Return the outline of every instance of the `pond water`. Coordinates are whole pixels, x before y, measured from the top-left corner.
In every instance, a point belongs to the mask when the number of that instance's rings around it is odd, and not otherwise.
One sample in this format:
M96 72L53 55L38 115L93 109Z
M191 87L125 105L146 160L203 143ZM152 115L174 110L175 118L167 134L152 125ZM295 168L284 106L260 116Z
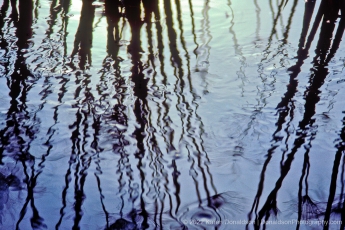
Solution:
M0 139L0 229L250 229L343 229L345 222L345 103L343 99L345 91L345 49L342 40L345 22L338 17L340 6L334 1L216 0L121 0L0 0Z

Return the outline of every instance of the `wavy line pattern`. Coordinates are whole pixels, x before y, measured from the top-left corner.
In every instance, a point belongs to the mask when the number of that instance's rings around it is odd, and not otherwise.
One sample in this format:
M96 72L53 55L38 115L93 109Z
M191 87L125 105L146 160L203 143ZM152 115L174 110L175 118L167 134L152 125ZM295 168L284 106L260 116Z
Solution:
M238 219L241 223L233 229L275 229L274 225L266 224L271 220L297 220L291 228L302 229L302 221L323 220L323 229L345 228L344 203L344 106L342 95L344 88L344 54L343 42L345 1L294 1L132 0L0 0L0 228L6 229L230 229L226 221ZM335 220L338 225L329 225Z

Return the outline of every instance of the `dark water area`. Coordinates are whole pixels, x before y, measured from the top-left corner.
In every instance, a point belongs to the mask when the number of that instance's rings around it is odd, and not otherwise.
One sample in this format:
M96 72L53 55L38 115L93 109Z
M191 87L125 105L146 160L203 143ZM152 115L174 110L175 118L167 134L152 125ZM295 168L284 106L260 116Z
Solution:
M343 39L345 20L341 17L345 8L345 1L249 0L234 1L226 0L120 0L0 0L0 229L255 229L345 229L345 100L345 49Z

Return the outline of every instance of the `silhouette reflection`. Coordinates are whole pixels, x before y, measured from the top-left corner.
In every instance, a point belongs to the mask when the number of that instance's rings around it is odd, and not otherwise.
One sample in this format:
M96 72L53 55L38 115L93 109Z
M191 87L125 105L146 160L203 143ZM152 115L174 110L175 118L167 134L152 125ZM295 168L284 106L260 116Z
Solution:
M73 57L78 51L80 59L79 65L80 69L85 69L86 65L88 66L91 65L91 50L92 42L93 22L95 14L95 8L92 4L92 1L87 0L83 0L83 4L82 5L80 22L78 28L75 38L74 44L74 48L71 55Z
M279 211L277 204L277 196L285 178L291 169L292 163L298 150L304 145L306 151L304 157L303 169L299 184L298 215L298 222L302 219L310 219L318 218L321 214L321 208L308 196L308 177L310 164L309 161L309 153L312 142L315 138L318 132L317 127L314 123L315 108L320 99L320 89L329 73L327 65L338 49L344 29L344 18L342 17L338 25L337 31L333 37L336 22L340 8L334 5L329 8L325 8L325 4L329 4L329 1L322 1L317 14L306 44L305 40L315 4L314 0L305 2L305 11L301 36L296 65L289 68L290 72L290 83L288 87L287 92L277 107L279 116L277 124L277 129L273 135L275 142L280 142L280 138L275 136L282 128L289 114L292 121L294 111L293 98L297 90L297 80L295 80L300 71L303 64L303 60L307 57L309 49L319 25L321 22L320 36L315 50L316 54L308 86L304 94L305 104L303 117L296 132L296 137L293 143L293 148L283 152L283 158L281 166L281 173L279 179L276 181L274 189L270 192L261 208L258 211L259 203L262 194L266 168L270 161L274 152L278 145L274 145L269 149L267 158L261 173L261 178L256 197L249 215L249 220L251 220L251 216L254 210L256 214L254 227L259 230L263 221L266 228L265 222L269 220L271 216L277 216ZM338 168L340 164L341 154L338 150L335 160L333 170L329 196L325 213L324 222L324 229L328 229L332 204L334 199ZM305 176L306 193L302 197L302 181ZM301 226L297 223L297 230ZM309 143L306 144L307 139Z
M339 64L341 41L345 25L343 18L338 19L339 10L343 11L343 2L323 0L314 14L315 1L306 1L304 10L302 30L298 41L296 63L286 68L294 40L296 20L301 12L298 1L249 1L251 5L237 1L149 0L54 0L50 1L2 0L0 13L0 225L7 229L177 229L203 228L228 229L223 221L249 218L257 223L245 225L249 229L271 228L263 222L278 216L281 211L279 195L285 192L295 196L289 211L299 220L345 220L344 207L344 122L339 118L334 160L326 189L320 186L321 193L328 197L316 197L312 188L315 159L313 153L321 131L316 115L332 64ZM292 172L292 167L299 167L297 187L288 191L283 188ZM281 100L275 101L281 92L279 68L288 71L288 85ZM262 163L248 149L249 144L264 146L266 155ZM257 121L274 110L278 121L266 126ZM228 168L229 162L238 166L244 178L240 183L231 179L236 172ZM305 89L299 78L308 66L311 67ZM249 112L243 108L249 100L257 100L259 105ZM268 63L274 66L270 76L273 80L268 83L264 65ZM309 65L310 51L319 32L315 56ZM304 107L298 107L297 98L305 102ZM226 121L219 120L218 114L224 114ZM240 132L233 135L237 122ZM247 116L251 118L247 122L240 119ZM218 139L220 133L224 133L224 139ZM249 206L247 200L253 198L253 203ZM271 141L261 139L270 135ZM253 189L252 183L258 183L258 187ZM251 177L258 172L259 178ZM297 157L301 151L304 157Z

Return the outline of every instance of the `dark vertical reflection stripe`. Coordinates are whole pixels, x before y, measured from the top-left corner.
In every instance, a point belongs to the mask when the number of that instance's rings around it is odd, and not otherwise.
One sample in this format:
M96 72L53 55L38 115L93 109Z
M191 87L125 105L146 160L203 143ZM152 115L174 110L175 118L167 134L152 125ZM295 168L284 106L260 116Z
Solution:
M143 3L145 12L145 16L144 20L146 25L146 33L147 33L149 56L148 55L149 62L152 67L154 72L152 76L152 81L153 85L150 87L155 89L159 89L160 85L156 79L158 70L155 63L155 56L153 49L153 43L154 35L152 31L152 25L153 27L152 19L155 22L159 22L160 19L160 13L158 7L158 1L152 1L144 0ZM154 177L157 178L164 178L164 174L167 175L167 170L164 169L163 158L163 151L160 147L157 139L157 135L156 131L151 132L149 137L147 145L152 147L148 150L150 153L150 167L153 171ZM158 179L153 179L151 183L154 184L154 188L157 193L163 193L164 197L163 195L158 196L155 202L154 207L155 212L153 217L156 229L159 225L161 230L164 222L163 218L163 214L165 207L164 203L166 196L167 191L166 187L168 184L168 177L165 177L166 181L155 181ZM161 74L167 78L163 68L164 66L164 61L162 53L163 49L161 34L162 28L160 22L155 24L157 30L159 31L157 37L159 36L158 43L159 59L161 63ZM152 129L154 126L155 121L152 116L154 115L154 110L150 109L150 107L147 107L148 115L148 125L147 130ZM174 183L177 182L177 187L179 185L176 179L178 175L178 172L173 172L174 179ZM161 107L158 107L158 119L162 118L161 117ZM176 164L174 168L176 169Z
M185 86L184 78L184 73L182 61L179 50L178 51L177 44L178 40L177 38L177 34L174 28L174 23L173 14L171 6L171 2L167 0L164 0L164 10L166 18L167 30L169 41L170 59L170 63L174 70L174 75L176 79L176 83L174 86L174 92L178 95L177 104L182 103L183 99L182 93ZM169 196L171 206L170 211L171 218L175 218L177 212L181 202L179 192L180 189L178 181L178 173L176 165L172 167L174 170L172 174L173 176L173 182L176 188L174 193L176 200L176 207L173 211L174 206L174 202L172 200L170 193ZM173 145L174 134L174 130L169 130L168 140L167 144L169 147L168 151L176 150L178 147ZM166 118L165 126L168 127L172 124L168 114L169 110L168 106L166 106L166 112L164 117ZM180 12L179 8L177 10L177 16L179 17ZM182 130L181 138L184 134L184 130ZM182 121L182 126L184 126L184 121ZM178 2L176 7L179 7L179 3ZM171 164L174 165L174 160Z
M71 167L73 162L72 157L75 157L72 155L73 153L72 151L71 157L69 161L69 167L65 175L65 186L62 191L62 206L59 213L60 213L60 217L55 227L55 229L59 229L62 222L63 218L65 214L65 209L67 205L67 193L70 186L72 172L71 171Z
M240 62L241 63L240 70L237 72L236 73L241 80L242 82L242 87L241 85L242 91L242 96L244 92L244 81L246 77L245 70L246 63L246 59L243 54L239 44L238 41L236 34L233 28L235 24L235 20L234 13L232 6L231 7L232 3L230 0L228 0L228 5L231 11L231 25L229 29L229 32L232 34L233 38L234 45L233 45L235 50L235 54L239 56Z
M81 137L82 113L78 110L77 114L76 115L76 121L73 125L75 128L73 132L71 137L72 143L71 162L74 166L75 167L75 171L73 175L74 177L74 205L73 203L74 209L74 224L72 228L73 229L79 229L79 223L81 219L82 214L81 211L81 207L84 197L82 187L80 188L79 180L81 163L80 164L81 158L80 160L81 151L80 147L81 143ZM72 175L72 171L71 169L71 173ZM66 187L68 187L67 184ZM67 178L67 173L66 176Z
M280 188L285 177L290 169L294 156L298 149L304 144L309 132L316 134L317 132L316 128L313 128L314 119L312 119L315 113L315 107L320 99L319 95L320 91L319 90L323 84L328 72L327 68L325 66L326 54L327 54L331 44L332 34L334 30L335 24L334 25L335 17L330 23L324 19L321 27L320 36L317 46L314 66L315 70L310 79L310 85L307 89L305 99L306 101L305 106L305 110L303 118L299 124L299 129L297 133L298 137L294 140L294 146L283 165L281 176L276 182L276 186L269 195L264 205L258 214L257 221L257 229L259 228L259 224L264 217L267 221L272 211L270 210L276 210L276 199L278 191ZM329 219L331 207L334 199L338 169L340 163L341 155L338 151L334 164L330 189L330 193L324 220L324 229L328 229L329 225ZM344 30L344 28L340 28L340 32ZM338 46L337 41L335 46ZM337 39L339 35L336 34Z
M61 28L61 32L63 35L63 39L64 57L68 56L67 55L67 30L69 19L68 21L69 17L67 15L69 11L69 8L71 4L70 0L61 0L60 3L62 6L63 11L62 13L63 23Z
M342 171L342 175L341 180L342 184L341 195L339 200L338 209L340 210L341 214L341 222L340 229L344 229L345 225L345 202L344 197L345 193L344 184L345 163L345 158L343 157Z
M298 3L298 0L295 0L293 3L290 14L288 20L287 24L283 33L283 37L282 41L283 41L281 45L279 45L277 54L272 55L272 58L276 57L276 55L281 54L283 53L284 49L284 46L287 44L290 30L291 28L292 20L294 16L295 11ZM283 59L283 57L280 62L281 62L282 66L284 66L283 62L282 64ZM283 50L281 50L282 48Z
M170 58L171 62L172 67L173 66L177 65L178 67L178 75L176 76L180 85L178 86L182 89L183 89L185 84L183 79L182 77L184 74L182 67L182 60L179 54L180 54L177 48L177 35L174 26L172 15L173 15L170 1L166 0L164 0L164 8L166 17L167 29L169 40L169 45L171 56Z
M114 85L119 86L123 83L124 79L120 75L120 60L118 56L120 46L119 44L121 37L120 38L121 33L119 23L121 18L121 14L122 6L119 1L105 0L105 11L107 22L107 52L109 57L111 57L114 62L112 66L104 60L104 69L102 73L101 81L106 84L105 76L104 75L112 70L111 67L113 67L115 75L117 79L114 83ZM97 172L94 173L97 179L98 187L100 195L100 199L103 211L105 216L106 222L106 229L109 229L111 225L110 220L111 215L106 206L106 198L103 192L101 180L103 173L101 169L101 162L102 164L101 156L102 152L99 146L97 153L97 161L95 162L97 165ZM127 121L121 115L123 105L122 104L121 97L117 99L118 104L115 105L112 118L120 123L120 124L127 125ZM121 156L118 167L120 168L121 162L126 159L126 155L124 152L123 148L125 145L123 140L124 136L120 134L119 139L122 146L114 146ZM121 184L121 180L123 172L122 171L119 180L119 193L123 195L123 188ZM122 195L121 198L122 202L120 212L120 216L123 217L122 208L123 210L124 202ZM109 96L105 94L102 99L101 103L106 103L106 100ZM99 94L104 94L101 90L102 88L99 89ZM102 125L100 122L98 125L100 130ZM118 91L121 93L121 89L119 87Z
M58 10L56 9L57 5L57 0L53 0L50 7L50 19L48 21L49 26L46 33L47 33L47 37L50 38L50 36L51 36L53 32L53 28L56 23L57 15L60 9Z
M209 5L209 1L205 0L202 11L203 18L201 22L202 26L202 38L207 40L204 40L204 44L200 45L198 49L203 50L206 55L205 59L200 64L200 60L202 57L199 51L197 58L197 67L196 72L198 72L201 70L199 68L204 65L205 62L208 67L208 65L211 47L209 45L210 40L211 42L212 37L210 33L210 24L208 12L210 8ZM197 139L193 138L192 142L195 146L197 154L196 162L193 158L193 163L191 166L191 170L196 170L193 164L197 163L197 166L200 172L203 179L203 183L204 191L206 195L208 204L207 205L211 206L210 197L210 189L208 185L208 180L210 180L212 188L212 178L211 174L208 175L208 179L206 174L208 171L207 165L209 161L207 154L204 150L203 146L196 144L196 140ZM193 175L193 177L198 197L199 203L201 205L203 204L203 200L202 200L199 186L199 182L197 177ZM188 133L195 133L196 130L189 124L189 128ZM200 73L203 79L206 72L207 72L207 66L206 69L202 70ZM196 114L197 106L194 111L196 117L193 119L198 119L197 112ZM192 149L189 157L194 155L193 149ZM202 128L200 123L199 129L200 128L201 134L202 136ZM207 92L207 89L204 89L204 92ZM195 172L197 176L197 171L195 171ZM199 139L202 141L202 138ZM202 80L205 81L205 79Z
M338 148L338 151L336 152L334 161L333 166L331 178L330 188L329 191L329 195L326 208L324 220L324 230L329 229L330 217L333 210L332 209L333 204L337 187L338 173L341 160L343 156L343 153L344 149L342 148ZM343 136L343 129L341 135Z
M64 47L64 58L67 54L67 43L66 41L67 35L68 17L66 17L69 11L70 1L68 0L61 0L63 1L59 3L62 4L63 12L63 23L60 31L64 34L62 38ZM61 225L64 214L64 210L67 204L67 200L66 199L67 193L69 186L71 171L71 164L69 164L69 168L66 173L65 176L65 187L62 191L62 207L59 212L60 216L60 217L55 227L55 229L59 229L60 225ZM63 75L61 77L61 85L58 100L61 104L65 94L67 91L67 84L69 81L69 76ZM54 125L58 125L58 112L59 106L56 106L54 110L54 118L55 122Z
M107 37L108 35L107 44L107 51L109 56L112 57L118 64L117 57L119 51L120 31L119 24L118 26L121 16L119 10L120 4L118 1L106 0L105 3L105 13L107 17ZM116 65L115 68L117 68Z
M4 0L2 5L0 9L0 26L2 29L0 30L1 40L0 47L3 51L4 50L6 49L8 45L5 39L4 40L4 36L3 29L5 24L5 19L7 12L9 8L9 0Z
M12 99L11 102L11 107L8 111L9 115L20 110L25 108L26 94L27 86L25 80L25 78L32 74L30 72L27 68L23 54L20 50L28 48L27 40L31 37L32 33L31 24L32 26L32 18L33 6L31 1L27 1L21 0L19 3L19 21L17 21L17 11L15 7L16 2L12 1L12 12L13 16L14 24L16 28L21 28L16 31L16 36L18 37L17 44L19 52L17 54L17 58L15 63L13 72L11 76L11 90L10 95ZM18 100L23 104L20 107Z
M6 126L4 129L0 130L0 138L1 142L0 153L0 164L3 164L3 154L5 146L8 144L8 141L5 134L9 127ZM1 28L5 28L4 27L5 23L5 18L9 8L9 0L4 0L2 7L1 5L0 14L0 22ZM8 51L8 44L4 38L4 36L3 29L2 29L0 31L0 37L1 35L0 42L1 51L2 50ZM5 64L5 73L3 74L7 74L8 70L8 64Z
M281 101L277 106L278 114L278 119L276 124L277 128L273 135L272 134L274 143L271 148L267 152L267 156L262 168L260 179L256 196L250 212L248 215L250 222L253 212L258 212L259 203L263 191L265 178L265 173L274 153L278 147L278 143L281 141L281 137L279 135L279 131L282 129L288 115L290 115L290 121L292 121L294 114L294 103L292 99L297 91L297 82L296 78L300 72L301 67L304 63L303 60L307 57L308 49L303 50L303 46L300 46L300 48L298 51L298 57L297 63L293 66L288 69L292 71L290 75L290 81L288 86L287 91ZM305 37L308 31L309 23L311 19L313 10L316 2L305 2L305 12L303 22L303 26L302 31L300 37L300 41ZM287 123L287 130L289 126L289 122ZM288 140L289 134L286 140Z
M92 38L93 26L93 22L95 15L95 8L92 4L92 1L87 0L83 0L83 4L82 5L80 21L75 38L74 44L74 48L71 55L72 57L76 54L78 53L80 57L80 60L79 65L80 69L85 69L85 67L91 65L91 56Z
M308 180L310 165L309 150L311 149L309 149L304 153L304 158L302 172L299 182L298 199L298 214L297 221L298 221L296 229L300 229L300 223L302 219L306 220L314 218L313 214L318 214L317 211L317 206L308 195ZM303 196L303 183L303 179L305 183L305 193Z
M80 229L79 223L80 224L83 214L82 206L85 199L84 186L87 175L87 170L90 166L91 160L86 151L85 146L87 144L88 130L88 113L82 112L79 108L76 114L76 120L70 127L70 129L75 128L71 136L72 146L68 169L65 175L65 187L62 192L62 207L60 210L60 217L55 227L57 229L59 229L65 215L65 210L67 206L67 197L72 179L74 178L74 220L73 229ZM83 0L81 11L81 16L77 32L76 33L74 44L74 48L71 55L72 57L78 53L80 58L79 67L82 70L91 64L92 31L92 27L95 14L95 7L93 6L91 1ZM81 103L87 104L94 99L88 86L90 79L90 75L85 75L85 79L81 83L80 90L85 89L85 98ZM68 12L69 1L64 5L67 7L65 13ZM75 92L75 98L79 97L79 92ZM89 104L87 107L89 114L91 111ZM73 174L73 168L75 171Z
M250 213L249 215L251 219L251 215L254 209L256 213L258 207L260 198L263 190L264 181L266 169L270 161L275 150L278 146L277 142L281 140L280 136L277 135L282 128L284 123L287 116L290 115L290 122L293 118L294 114L294 107L295 109L294 103L292 99L297 91L297 80L295 79L298 75L300 71L301 66L303 65L303 60L307 57L308 50L303 50L301 46L298 53L302 53L302 50L304 55L300 55L299 54L297 64L289 68L292 72L290 75L290 83L286 93L281 102L277 106L278 111L279 115L278 120L276 124L277 128L273 135L273 141L276 143L271 146L267 153L267 157L262 169L260 181L257 194ZM305 22L310 20L315 3L305 2L305 15L303 23L303 27L301 35L301 38L305 37L305 33L307 33L309 24Z
M261 62L262 62L267 59L268 56L270 52L269 50L272 44L273 39L272 41L274 35L276 35L278 40L277 28L276 30L276 28L278 21L278 20L282 15L282 11L284 7L284 1L281 1L278 7L278 10L277 15L272 14L273 18L273 23L270 35L268 39L268 43L266 49L265 48L264 53L266 53L266 57L261 60ZM271 4L271 0L270 0L270 4ZM273 13L273 9L272 7L272 11ZM293 13L294 12L290 13L293 14Z
M191 19L192 29L193 39L195 46L194 53L196 57L197 55L197 50L199 47L198 42L197 44L197 39L195 31L195 27L194 14L192 0L189 0L188 3L189 3L189 7Z
M176 5L177 7L179 27L181 33L180 38L183 49L185 52L185 56L187 63L187 90L192 93L192 101L190 102L187 101L187 97L183 96L183 99L186 106L186 110L189 111L187 118L187 133L195 133L192 137L192 142L195 146L200 156L202 156L204 162L202 163L205 165L205 169L201 169L204 175L205 180L204 185L205 191L208 199L210 199L209 184L211 185L214 194L217 194L217 191L213 181L213 177L208 165L210 164L210 160L206 151L205 151L203 138L204 132L204 128L202 123L201 118L198 114L198 105L196 102L198 95L196 95L193 85L191 69L190 60L190 55L188 52L186 43L184 37L183 22L181 16L182 16L181 7L178 1ZM193 121L196 121L199 127L200 132L197 137L193 125L192 126ZM208 200L208 205L212 205L211 204L210 200ZM206 2L205 7L206 9L208 1ZM194 30L194 25L192 25L192 30ZM212 38L209 33L210 40ZM196 45L196 49L199 47ZM199 139L200 143L197 143ZM209 32L209 29L206 30ZM195 34L192 35L195 36Z
M35 115L31 116L27 110L26 100L27 94L30 89L30 84L27 84L27 80L31 75L24 58L25 50L29 47L28 40L32 37L33 11L33 1L27 1L19 0L19 2L15 1L11 1L12 13L10 17L15 27L17 40L16 44L18 48L17 54L16 52L17 58L14 64L9 83L11 101L11 105L7 114L8 119L7 124L10 131L13 126L13 133L8 135L12 136L11 141L17 150L15 154L14 158L21 162L24 170L27 195L19 215L16 225L17 230L26 214L28 206L30 205L32 213L32 217L30 219L31 227L33 228L46 227L35 204L34 190L40 170L39 169L36 175L35 166L35 159L30 153L30 147L33 140L35 139L34 134L33 127L25 124L25 121L31 119L36 120ZM1 143L4 144L7 133L2 138ZM42 163L45 161L43 156ZM2 130L6 133L8 130ZM42 168L40 163L38 167ZM17 2L19 13L17 10Z
M272 214L276 216L278 211L277 204L277 195L282 185L284 179L290 170L295 155L302 145L303 146L308 136L310 136L310 140L314 140L317 133L317 126L313 126L315 119L312 118L315 114L315 107L320 99L320 89L323 84L325 79L328 74L327 63L327 55L328 51L331 47L331 40L332 40L336 17L333 17L331 22L324 19L322 23L319 40L317 46L314 67L309 82L310 83L305 93L305 111L302 119L299 123L299 128L296 133L297 137L294 141L294 145L282 166L281 174L275 185L275 188L270 193L261 209L258 213L255 223L255 228L260 230L260 225L263 220L267 221ZM331 206L334 198L336 178L341 157L337 154L332 175L332 180L328 205L325 216L325 228L328 228L329 218ZM338 47L339 43L339 35L341 38L344 28L342 23L340 23L336 34L332 46ZM301 217L301 196L300 194L299 215L299 220ZM309 147L305 154L306 158L309 151ZM313 37L313 29L309 37ZM262 190L262 185L260 185L258 191ZM269 156L265 162L269 161L270 157ZM319 20L317 16L315 21ZM258 203L252 207L258 206ZM311 142L307 145L311 146ZM333 9L336 13L338 11ZM320 9L323 4L321 3ZM308 23L304 23L306 26ZM260 183L263 183L262 179Z
M254 4L256 8L255 12L256 10L256 39L259 40L260 38L259 32L260 32L261 25L261 21L260 17L261 9L259 5L257 0L254 0Z
M339 167L344 153L345 148L342 144L338 144L333 165L332 174L329 192L329 195L324 218L324 229L329 229L330 218L332 211L332 207L335 196L337 184L338 174ZM325 58L325 65L329 62L339 47L339 44L343 35L345 27L345 19L343 15L338 26L332 46L328 53L328 49L319 49L321 54L320 56ZM330 28L328 33L332 33L334 29L336 17L332 17L330 23L325 22L326 18L325 18L323 23L329 25ZM340 133L340 138L343 144L344 143L345 139L345 128L344 126ZM321 44L325 44L330 45L327 39L319 41ZM329 56L325 57L327 53ZM342 8L342 14L344 11ZM336 12L338 10L333 10ZM322 63L322 58L320 62ZM341 224L344 226L344 223ZM345 124L343 121L343 125Z
M145 155L144 138L145 129L147 122L146 118L147 112L146 108L147 106L147 87L148 79L145 79L143 72L144 68L141 59L140 61L142 51L141 44L141 28L143 23L140 18L140 0L128 0L130 1L125 1L126 15L128 21L131 29L131 34L132 38L128 47L128 52L132 55L131 59L132 63L131 74L132 72L131 79L134 84L133 92L136 97L134 105L134 113L136 117L136 120L139 126L136 129L133 134L135 136L137 143L137 151L134 156L138 159L137 169L138 168L140 175L141 186L140 197L140 207L141 211L140 216L143 216L142 228L145 229L149 228L148 221L148 214L146 210L144 198L145 190L144 186L145 178L145 173L143 170L143 159Z

